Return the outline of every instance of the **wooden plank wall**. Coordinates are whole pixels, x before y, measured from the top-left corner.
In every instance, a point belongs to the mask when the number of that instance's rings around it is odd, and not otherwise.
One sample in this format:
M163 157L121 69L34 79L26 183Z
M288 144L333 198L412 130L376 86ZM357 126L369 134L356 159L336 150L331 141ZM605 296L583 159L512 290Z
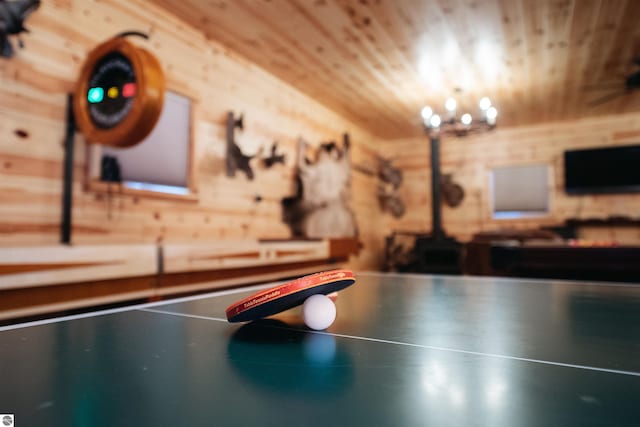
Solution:
M636 194L568 196L564 191L563 164L563 151L567 149L636 144L640 143L640 114L636 113L507 129L498 129L490 133L468 136L463 138L443 137L441 143L441 166L443 173L453 173L454 181L460 183L465 191L465 197L461 205L455 208L443 206L443 224L446 232L466 241L476 232L487 230L508 229L527 229L560 224L569 218L605 218L612 216L640 217L640 196ZM550 212L547 216L515 220L493 219L490 210L490 172L494 167L525 165L530 164L548 164L552 170L550 182ZM387 141L382 144L381 152L404 171L404 181L400 194L407 205L407 213L401 220L387 219L387 232L394 230L427 232L431 230L430 168L429 141L426 137ZM640 230L636 227L624 227L612 234L609 229L603 236L602 229L597 238L607 237L626 243L640 243Z
M159 241L175 243L233 239L288 238L291 234L281 219L280 200L294 192L293 168L297 138L301 136L313 144L331 140L340 141L343 133L348 131L353 146L352 157L354 163L373 164L378 142L374 136L237 55L146 0L54 0L44 2L28 22L31 33L24 36L25 46L12 60L0 59L0 246L49 245L59 242L65 104L87 52L97 44L122 31L137 30L150 33L150 42L136 41L156 55L164 67L170 89L194 99L195 182L198 193L197 201L182 201L85 191L83 185L86 169L86 145L81 137L76 138L73 213L73 243L78 244L154 243ZM239 144L253 148L279 141L279 149L287 154L286 165L277 165L268 170L257 167L255 181L249 181L241 174L232 179L225 177L225 117L228 110L245 114L245 130L238 138ZM354 172L352 182L352 199L364 248L352 263L352 268L376 268L380 265L383 243L379 231L382 219L375 199L376 182L374 177ZM254 201L259 194L263 201Z
M279 241L235 240L217 241L202 243L156 245L152 244L96 245L56 245L46 246L0 247L0 324L4 320L127 301L155 299L189 293L277 280L341 267L354 251L357 242L352 239L333 239L329 240Z

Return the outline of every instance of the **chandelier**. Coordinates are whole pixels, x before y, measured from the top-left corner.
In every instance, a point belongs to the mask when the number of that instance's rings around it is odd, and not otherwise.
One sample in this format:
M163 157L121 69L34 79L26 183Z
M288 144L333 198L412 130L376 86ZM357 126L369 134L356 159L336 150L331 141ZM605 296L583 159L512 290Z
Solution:
M493 129L496 126L497 110L491 103L489 97L483 97L478 104L481 113L480 117L474 118L470 113L466 112L458 116L457 107L457 102L453 97L449 97L445 103L446 114L443 116L436 114L432 108L428 106L422 107L421 114L424 126L428 133L434 136L441 134L450 134L458 136L463 136L473 132Z

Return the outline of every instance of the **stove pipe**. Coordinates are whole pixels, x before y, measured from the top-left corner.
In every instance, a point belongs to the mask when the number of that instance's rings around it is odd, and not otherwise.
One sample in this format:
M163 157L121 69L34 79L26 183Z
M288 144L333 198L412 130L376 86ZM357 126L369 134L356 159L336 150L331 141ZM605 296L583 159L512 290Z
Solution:
M440 140L438 136L430 136L431 154L431 173L432 215L432 238L437 241L445 240L445 233L442 227L441 204L441 191L440 158L439 145L440 147Z

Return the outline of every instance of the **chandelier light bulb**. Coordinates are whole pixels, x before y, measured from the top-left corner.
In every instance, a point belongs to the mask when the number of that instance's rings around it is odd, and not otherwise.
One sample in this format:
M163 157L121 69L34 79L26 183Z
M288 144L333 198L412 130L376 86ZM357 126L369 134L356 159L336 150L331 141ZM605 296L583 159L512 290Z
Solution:
M466 126L469 126L472 122L472 116L468 113L466 113L462 115L460 119L462 124Z
M421 113L422 118L424 122L424 123L428 123L429 119L431 118L433 114L433 110L428 106L426 106L422 108Z
M483 97L480 101L479 105L481 110L483 111L487 111L491 106L491 102L489 98L487 97Z
M448 112L453 112L456 110L457 104L456 100L454 98L450 97L446 100L445 105L445 107Z
M496 123L497 113L498 115L497 110L495 107L490 107L486 112L487 122L488 124L493 125Z
M435 114L436 115L432 115L429 122L431 128L439 128L439 127L441 123L441 119L439 115Z

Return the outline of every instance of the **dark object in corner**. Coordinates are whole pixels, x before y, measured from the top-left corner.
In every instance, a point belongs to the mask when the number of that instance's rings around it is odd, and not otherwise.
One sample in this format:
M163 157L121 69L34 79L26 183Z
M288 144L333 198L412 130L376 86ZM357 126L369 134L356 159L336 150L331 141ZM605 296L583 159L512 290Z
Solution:
M244 172L249 180L253 180L254 174L249 163L249 162L254 156L248 156L242 153L235 141L234 134L235 128L243 129L243 118L242 114L238 119L234 118L233 112L228 112L226 124L226 141L227 145L226 162L226 173L228 177L234 177L237 169L239 169Z
M637 90L640 89L640 71L637 70L625 76L623 80L617 77L613 80L604 81L583 87L584 89L602 91L604 92L597 98L588 103L591 108L611 101L621 96L628 95ZM640 57L635 57L632 62L636 70L640 63Z
M9 35L18 35L23 32L29 32L24 26L24 22L29 15L38 8L40 4L40 0L16 0L12 1L4 0L0 0L0 52L3 57L10 58L14 56L14 50L8 38ZM18 45L23 48L23 43L18 37Z
M122 181L121 175L121 171L119 163L117 158L112 156L107 155L103 155L101 161L101 181L112 182L118 182L118 183Z

